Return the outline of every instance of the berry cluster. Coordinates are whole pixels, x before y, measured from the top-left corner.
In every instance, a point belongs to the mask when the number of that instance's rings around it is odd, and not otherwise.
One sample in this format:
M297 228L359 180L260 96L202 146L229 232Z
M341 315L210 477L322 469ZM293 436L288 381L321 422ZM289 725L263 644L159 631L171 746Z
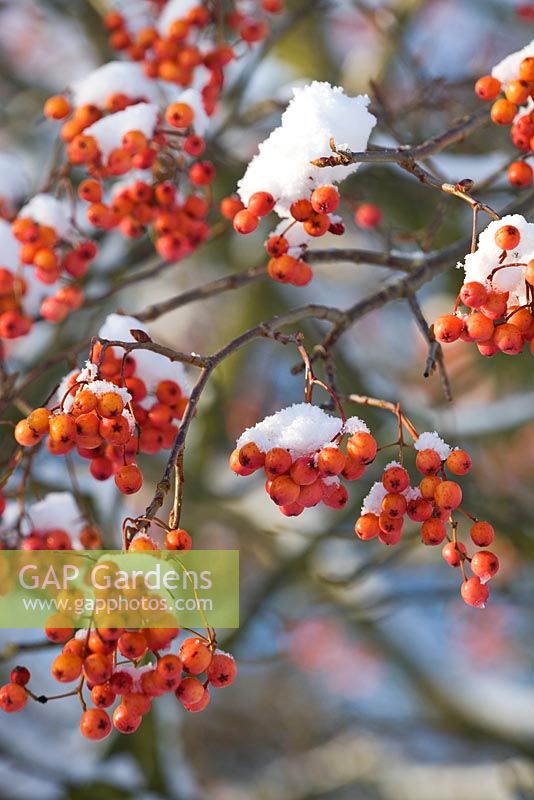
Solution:
M77 235L71 223L65 205L50 195L36 195L19 213L10 226L12 233L19 246L19 260L22 265L33 268L33 276L27 279L4 267L0 272L0 338L12 339L27 334L34 320L24 312L23 301L30 279L49 286L58 285L56 291L42 300L40 307L40 316L51 323L59 323L82 304L84 297L82 289L74 282L58 284L60 278L68 277L78 280L84 276L97 253L97 247L92 241L82 240Z
M394 545L401 541L405 520L421 524L421 540L426 545L437 546L448 540L443 549L443 558L452 566L460 566L464 579L461 594L466 603L478 607L483 606L489 594L485 583L497 573L499 565L497 557L489 551L482 549L469 558L466 547L458 540L458 523L454 514L463 514L472 520L471 539L477 547L487 547L493 539L493 530L489 523L478 521L462 508L462 489L454 477L466 475L472 467L471 457L463 450L450 448L435 432L418 435L414 427L397 406L373 399L373 405L391 410L397 416L399 428L398 447L402 462L405 445L402 430L407 430L414 441L416 469L423 475L417 486L412 486L409 472L401 462L392 461L383 469L381 481L375 482L363 502L361 513L355 524L355 533L362 540L379 539L383 544ZM380 450L365 423L355 417L345 421L337 420L309 402L282 409L243 433L230 457L230 467L237 475L248 476L263 468L267 477L266 492L285 516L297 516L307 508L322 503L338 510L346 505L349 495L339 479L350 481L361 478ZM340 443L347 434L346 453L341 450ZM466 577L466 564L470 564L474 576Z
M460 339L466 342L474 342L482 355L491 356L499 352L517 356L527 345L534 355L534 261L522 262L518 258L517 250L521 242L521 233L515 225L501 225L494 233L494 243L501 252L497 264L488 266L488 276L485 282L468 280L462 287L456 302L454 313L441 316L434 322L434 333L439 342L448 343ZM519 286L514 286L514 292L498 290L494 284L502 272L520 273ZM462 304L468 311L463 314L459 309ZM511 258L513 263L507 262L507 258Z
M135 461L139 453L154 454L165 448L171 447L178 429L175 422L181 418L188 401L177 382L163 379L155 386L154 395L150 397L146 383L138 372L135 358L130 355L120 358L111 347L103 348L98 342L92 348L91 359L83 370L71 373L60 387L59 405L53 409L37 408L25 419L20 420L15 429L15 439L23 447L35 447L45 436L48 451L54 455L65 455L74 450L83 458L90 460L90 473L96 480L103 481L114 475L116 487L123 493L130 494L138 492L142 485L142 474Z
M261 42L269 32L268 16L284 10L284 0L256 0L249 5L250 13L244 14L234 8L221 16L218 9L210 4L201 1L182 16L176 16L171 2L153 2L153 23L136 31L130 30L127 17L117 11L111 11L104 19L111 47L139 63L147 77L164 81L183 87L188 87L201 81L203 102L208 114L212 114L219 98L223 83L225 67L238 56L241 42L247 46Z
M227 687L234 681L237 671L233 657L217 649L213 640L200 636L185 638L176 653L162 653L170 648L179 633L178 628L157 628L132 630L100 627L75 633L71 628L49 626L46 630L48 640L63 645L61 653L54 659L51 669L52 676L61 684L78 683L78 687L69 694L79 696L83 710L80 721L80 729L83 736L92 740L99 740L108 736L113 728L121 734L133 734L141 725L142 717L149 712L154 698L172 692L184 708L191 713L202 712L210 702L210 689ZM26 705L29 697L44 703L50 698L36 695L30 688L31 673L25 666L17 666L10 672L10 682L0 688L0 709L8 713L20 712ZM82 693L84 685L90 690L91 707L89 709ZM148 658L151 662L140 667L139 662Z
M534 174L532 167L524 159L534 151L534 115L531 102L534 96L534 57L528 56L521 61L515 75L503 84L499 78L492 75L483 76L475 83L475 91L482 100L493 101L490 114L492 121L499 126L511 126L511 139L514 146L525 155L521 159L513 162L508 169L508 179L511 185L518 188L525 188L531 184Z
M355 525L355 533L363 540L377 538L385 544L394 545L401 540L405 518L421 524L420 532L422 543L428 546L439 546L445 542L442 551L443 558L451 567L460 567L464 576L460 594L467 604L477 607L483 607L490 594L485 583L498 572L499 563L496 555L486 549L479 550L470 557L466 546L458 539L458 525L454 513L464 514L471 519L470 537L475 546L485 548L493 541L494 531L489 523L476 520L461 508L463 490L454 478L465 475L471 470L472 462L468 453L460 449L451 450L435 433L424 433L414 442L417 453L415 464L418 472L424 476L416 487L411 487L409 471L398 462L393 462L385 468L381 481L375 484L364 501L361 515ZM465 572L468 564L473 574L470 578Z
M377 450L377 443L362 421L353 417L345 423L329 416L319 408L306 404L298 404L278 412L244 433L230 457L230 467L237 475L248 476L262 468L267 478L265 486L267 494L285 516L298 516L307 508L313 507L322 502L329 508L342 509L348 501L348 493L341 481L353 481L362 477L368 464L374 460ZM277 447L277 436L266 436L266 431L276 431L278 425L289 425L285 435L281 437ZM323 438L322 425L327 436L321 445L317 447L317 441ZM341 446L344 436L348 436L344 453ZM327 434L333 431L333 435L329 439Z
M309 197L293 202L290 207L291 220L280 233L275 233L268 238L265 247L270 259L268 266L268 275L277 282L303 286L309 283L313 276L312 270L305 261L306 246L292 247L287 235L297 224L305 237L321 237L327 233L342 235L345 229L343 224L339 218L331 216L339 206L340 199L338 190L332 185L316 187ZM237 196L227 197L221 203L221 213L228 219L232 219L234 229L240 234L251 234L258 226L260 217L267 216L275 207L277 200L268 192L256 192L250 197L246 208Z

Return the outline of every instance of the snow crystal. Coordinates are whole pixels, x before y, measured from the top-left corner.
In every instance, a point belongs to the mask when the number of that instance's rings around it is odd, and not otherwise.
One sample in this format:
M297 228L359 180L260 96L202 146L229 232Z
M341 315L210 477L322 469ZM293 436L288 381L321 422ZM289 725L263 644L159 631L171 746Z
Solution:
M371 432L365 422L358 417L354 416L347 419L343 428L343 432L352 435L362 432L369 433Z
M149 393L154 392L159 382L163 380L171 380L176 382L184 392L188 392L188 381L182 364L178 362L171 362L165 356L146 350L136 350L131 354L135 361L138 374L145 383ZM146 332L145 326L137 319L130 316L115 314L111 314L106 319L99 331L99 336L104 339L126 342L135 341L129 330L136 329ZM140 405L151 405L152 399L146 398Z
M151 101L157 101L159 92L158 84L146 77L139 63L112 61L94 70L81 80L72 84L72 101L75 107L87 104L92 104L103 108L109 96L116 93L121 93L135 99L145 99Z
M260 145L258 154L253 158L238 185L240 198L246 203L253 193L261 190L271 192L278 202L275 208L280 217L288 216L291 203L299 198L306 197L316 186L340 182L356 171L359 164L324 168L314 167L310 162L315 159L330 154L330 140L332 137L337 145L344 142L348 150L361 151L366 149L370 133L377 120L367 109L369 97L361 95L352 98L346 95L341 87L333 87L325 82L314 82L306 87L293 89L293 97L281 119L281 125Z
M412 500L416 500L421 498L422 496L420 489L417 487L413 487L409 486L407 489L402 492L408 502Z
M37 194L19 211L19 218L29 218L42 225L53 227L61 239L72 241L75 237L75 233L71 221L71 217L69 205L66 200L59 200L51 195L47 194Z
M159 109L157 105L149 103L138 103L123 110L102 118L84 130L84 134L95 138L104 159L108 157L111 151L121 147L123 138L126 133L132 131L140 131L150 140L153 136L155 127L158 119Z
M382 510L382 502L385 496L388 492L381 482L375 482L371 487L370 491L364 499L361 508L361 515L370 514L380 515Z
M27 177L17 156L6 153L0 153L0 172L2 179L0 195L8 207L8 211L13 212L16 210L16 206L28 193L29 187Z
M170 0L163 9L157 21L156 27L159 33L163 36L167 35L170 27L173 22L178 19L183 19L189 11L198 5L198 0Z
M441 460L445 460L449 456L452 451L451 447L446 443L443 440L436 431L432 432L423 432L418 438L414 444L414 448L418 451L429 449L435 450L440 456Z
M485 284L495 267L501 266L500 259L502 252L495 242L495 234L502 227L508 225L514 226L521 232L521 240L517 248L512 251L506 251L506 257L501 264L514 263L522 263L527 264L534 256L534 224L527 222L523 216L517 214L506 216L499 220L492 221L480 234L476 251L466 256L463 266L465 270L465 281L478 281ZM511 267L507 269L499 269L492 278L492 286L499 291L516 292L516 298L523 294L523 283L524 267Z
M342 423L340 419L329 415L319 407L308 403L299 403L283 409L264 419L253 427L245 430L237 442L237 447L240 448L253 441L264 454L276 446L288 450L294 459L298 457L314 453L322 447L327 445L332 446L332 439L342 431Z
M384 469L386 470L393 467L402 467L402 464L398 461L392 460L394 461L392 461L385 465Z
M519 67L521 63L525 58L534 56L534 39L530 43L520 50L513 53L507 56L492 69L492 75L503 83L506 83L507 81L517 79L519 74Z

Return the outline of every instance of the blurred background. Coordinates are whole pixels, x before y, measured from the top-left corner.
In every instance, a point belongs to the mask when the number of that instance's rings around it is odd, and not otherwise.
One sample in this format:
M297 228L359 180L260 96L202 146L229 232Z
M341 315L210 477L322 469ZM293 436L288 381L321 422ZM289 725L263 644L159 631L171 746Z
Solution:
M284 519L266 498L260 478L238 479L227 467L227 459L241 430L281 407L302 400L302 376L290 374L296 354L269 341L256 343L226 361L213 377L191 429L185 460L186 480L183 522L198 548L239 548L241 555L241 628L221 632L220 643L237 657L240 671L235 685L216 694L204 715L188 715L171 696L159 699L138 733L89 744L78 733L79 709L75 698L45 706L31 703L22 714L0 718L0 797L48 800L113 800L170 798L177 800L521 800L534 797L534 582L534 393L531 357L483 359L472 345L447 346L446 359L454 400L447 403L437 376L423 379L427 347L406 304L396 302L360 321L340 342L335 356L339 389L399 400L420 430L438 430L449 443L467 448L476 466L463 484L470 512L495 524L501 569L485 611L467 608L459 597L459 575L444 564L438 549L422 547L414 531L393 549L356 539L352 530L364 495L384 464L379 458L362 481L352 484L349 506L341 512L315 508L297 519ZM454 119L480 108L472 83L502 57L534 39L534 23L515 0L288 0L288 13L277 21L271 41L233 68L225 100L213 124L208 154L217 164L216 197L231 193L257 145L276 125L293 86L315 78L341 84L350 93L369 92L379 122L371 140L376 144L417 143L448 128ZM0 2L0 152L18 156L32 193L42 182L53 156L56 129L39 116L45 98L112 57L100 19L106 3L86 0L14 0ZM471 216L463 204L424 187L394 166L368 165L344 184L343 215L347 223L346 246L418 252L443 248L469 235ZM313 283L301 290L264 281L166 315L149 327L155 338L178 349L208 353L250 325L303 301L345 306L370 294L393 273L372 265L316 265ZM227 231L190 259L81 312L59 327L38 326L24 344L11 347L10 362L22 371L94 333L107 314L119 307L133 314L147 305L217 277L262 263L265 228L244 240ZM450 182L470 177L477 182L473 193L499 210L525 197L509 189L501 169L514 158L507 132L488 125L462 144L427 164ZM86 463L76 463L79 484L104 531L107 546L119 545L121 518L142 512L163 469L164 458L144 460L145 488L119 505L114 486L90 481ZM154 259L149 241L129 245L114 233L103 246L86 292L94 298ZM418 294L428 320L451 308L462 280L454 265ZM38 457L36 488L70 487L63 459ZM9 643L42 641L41 632L2 631L0 677L4 683L10 666ZM364 201L378 204L383 222L377 231L363 233L353 222L354 210ZM63 363L29 386L24 399L39 405L66 371ZM23 654L45 693L51 686L48 649ZM380 412L357 409L383 442L395 434L395 420ZM302 327L310 348L321 339L323 326L311 323Z

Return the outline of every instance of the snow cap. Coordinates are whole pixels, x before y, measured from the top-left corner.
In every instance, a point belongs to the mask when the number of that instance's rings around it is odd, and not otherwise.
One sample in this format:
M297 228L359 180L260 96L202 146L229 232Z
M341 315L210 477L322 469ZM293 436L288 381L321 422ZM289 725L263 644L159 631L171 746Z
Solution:
M339 183L357 170L358 164L321 168L313 166L310 162L320 157L331 155L330 141L333 137L337 148L358 151L365 150L376 119L367 109L370 101L367 95L347 96L341 87L333 87L329 83L316 81L304 87L293 89L293 97L281 119L281 125L260 145L258 154L253 158L238 185L238 192L245 205L252 194L258 191L269 191L277 201L275 211L282 217L288 217L291 203L302 198L306 198L316 186Z

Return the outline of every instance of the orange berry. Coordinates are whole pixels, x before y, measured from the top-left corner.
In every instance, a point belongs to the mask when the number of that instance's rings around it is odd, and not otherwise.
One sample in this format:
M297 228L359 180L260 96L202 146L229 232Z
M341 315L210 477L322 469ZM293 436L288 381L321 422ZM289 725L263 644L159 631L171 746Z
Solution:
M506 311L508 299L508 292L503 292L492 291L488 293L486 300L480 309L486 316L495 321L502 317Z
M7 713L15 713L22 710L27 703L28 695L24 687L16 683L8 683L0 688L0 709Z
M392 518L401 517L407 512L407 503L406 498L401 494L393 493L389 493L384 496L381 505L382 511Z
M168 106L165 112L165 118L168 124L175 128L186 129L192 125L194 118L194 111L189 104L177 102Z
M446 535L446 527L442 520L436 517L432 517L424 521L421 527L421 536L423 544L431 546L435 546L442 543Z
M141 472L137 466L133 464L122 466L115 474L115 483L120 492L127 494L133 494L137 492L141 489L143 481Z
M505 96L508 101L517 105L523 105L529 99L530 93L530 88L528 82L523 80L511 80L506 83L505 90Z
M457 340L461 335L463 328L462 320L452 314L448 314L440 317L436 320L433 326L436 339L441 342L449 343Z
M436 486L434 494L434 499L437 506L444 510L450 511L459 507L462 500L462 491L460 487L456 482L445 480Z
M300 488L288 475L281 475L273 479L269 488L269 493L271 498L277 505L286 506L296 502L299 496Z
M507 323L495 326L495 329L493 340L497 348L502 352L509 355L517 355L522 351L524 344L524 339L521 333L517 327Z
M237 195L234 195L223 198L221 201L220 206L221 215L226 219L232 221L238 212L244 210L245 206Z
M268 192L257 192L252 194L248 202L247 209L253 216L260 217L267 216L273 209L275 205L275 198Z
M166 548L170 550L182 550L186 551L192 549L192 539L188 532L182 529L175 529L170 531L166 534L165 543Z
M65 413L51 415L49 419L49 432L50 438L53 442L66 444L75 440L76 436L76 425L74 417L72 415Z
M51 669L52 676L59 682L70 682L75 680L81 676L83 663L82 659L77 654L66 652L68 653L60 653L53 661Z
M97 411L100 416L111 419L120 416L124 408L124 403L120 395L114 392L107 392L98 398L96 408Z
M70 103L68 101L63 95L56 95L51 97L45 102L43 112L45 116L51 119L58 120L65 118L70 113L71 109Z
M92 684L102 684L109 680L113 671L113 666L112 662L108 656L100 652L89 654L83 661L83 672L87 680Z
M488 296L488 292L483 284L475 281L464 283L460 291L460 301L466 306L470 308L477 309L484 304Z
M507 126L511 125L517 113L517 106L513 103L506 99L502 98L494 102L491 108L490 115L493 122L498 125Z
M280 448L273 448L266 454L264 467L266 475L270 478L275 478L280 475L288 473L292 465L292 459L290 454L287 450Z
M232 684L237 674L237 669L234 658L228 654L215 652L209 666L206 671L207 677L211 685L218 688L223 688Z
M313 216L314 212L313 206L309 200L303 199L292 203L290 207L290 214L296 221L303 222L309 219Z
M483 521L477 521L471 526L470 535L473 542L477 547L487 547L494 541L494 531L493 527L490 523Z
M203 673L210 665L212 658L212 653L207 644L200 639L196 638L187 638L182 644L179 650L179 656L183 664L185 671L192 675L197 675Z
M374 514L368 513L359 517L355 524L355 532L358 537L363 540L368 540L374 538L379 535L380 531L378 516Z
M108 736L111 731L111 722L107 713L103 709L95 708L83 712L80 721L80 728L82 735L86 738L93 740L101 740Z
M456 475L463 475L468 473L472 465L472 460L466 451L460 449L456 449L450 454L446 460L446 468L452 473Z
M236 474L240 476L247 476L252 475L255 469L243 466L240 460L239 455L240 450L235 449L230 456L229 461L229 465L231 470Z
M507 172L509 183L516 188L525 188L531 184L534 173L530 165L523 161L514 161L508 168Z
M487 587L481 583L480 579L475 576L464 581L461 587L461 596L465 603L474 607L480 608L484 608L489 595L489 591Z
M240 464L247 469L256 470L264 466L265 462L265 454L261 452L254 442L250 442L242 447L239 451L239 456L238 456Z
M519 230L515 226L509 225L505 225L498 229L495 235L495 244L502 250L511 250L517 247L521 240L521 235Z
M252 233L258 226L259 222L259 218L246 209L241 210L236 213L233 219L233 227L239 234L246 235Z
M343 471L345 464L345 457L339 448L330 446L324 447L319 451L317 458L317 468L323 475L332 476L338 475Z
M419 485L420 492L423 498L431 500L434 498L434 494L437 488L442 481L442 479L437 476L433 475L429 475L422 479Z
M438 453L432 449L425 449L418 452L416 458L416 467L423 475L435 475L441 467L441 459Z
M530 82L534 81L534 57L526 57L521 63L519 69L519 80Z
M333 186L326 185L316 188L311 195L311 204L314 211L323 214L333 213L339 206L340 199L338 190Z
M395 493L400 493L407 489L410 483L409 473L402 466L391 466L384 471L382 478L382 483L388 492Z
M18 422L15 428L14 435L17 442L24 447L31 447L37 444L41 439L41 435L36 432L29 424L28 419L23 419Z
M494 100L501 92L501 84L499 80L490 75L479 78L475 84L475 91L479 98L486 101Z
M347 442L347 452L351 459L359 464L367 465L371 463L376 456L377 450L377 445L376 441L372 435L364 431L360 431L352 435Z
M465 329L471 341L482 342L489 340L493 336L494 326L493 321L483 314L482 312L474 311L465 319Z

